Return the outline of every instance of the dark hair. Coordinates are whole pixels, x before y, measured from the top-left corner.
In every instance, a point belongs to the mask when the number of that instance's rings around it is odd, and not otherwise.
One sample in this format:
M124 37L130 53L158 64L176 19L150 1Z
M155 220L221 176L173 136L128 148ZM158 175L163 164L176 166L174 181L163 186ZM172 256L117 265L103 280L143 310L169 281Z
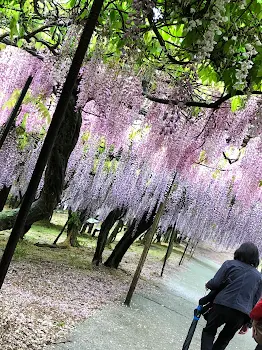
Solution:
M250 242L245 242L247 243L243 243L235 252L234 255L234 259L245 263L251 265L255 267L258 267L259 263L259 254L258 249L256 245Z

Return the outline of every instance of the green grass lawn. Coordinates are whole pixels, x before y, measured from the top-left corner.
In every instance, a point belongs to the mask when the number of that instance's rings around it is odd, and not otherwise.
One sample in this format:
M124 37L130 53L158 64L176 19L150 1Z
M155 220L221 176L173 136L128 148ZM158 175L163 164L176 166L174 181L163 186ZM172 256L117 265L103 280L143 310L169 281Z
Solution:
M60 232L67 220L67 212L54 212L51 222L38 222L33 225L23 240L18 243L14 257L15 260L44 261L49 261L66 264L77 268L92 269L92 259L96 245L96 238L86 234L78 238L80 244L79 248L70 247L66 249L56 248L38 247L34 244L38 242L43 243L52 244ZM166 251L167 245L162 243L163 244L152 244L149 254L149 257L158 260L163 259ZM144 247L141 241L138 240L130 247L129 252L140 255ZM0 234L0 249L4 248L8 238L10 231L2 231ZM114 248L117 242L117 241L105 248L104 256L107 257ZM177 254L181 255L184 247L175 247L174 252ZM66 230L60 238L58 243L63 242L66 238ZM121 233L117 238L121 239Z

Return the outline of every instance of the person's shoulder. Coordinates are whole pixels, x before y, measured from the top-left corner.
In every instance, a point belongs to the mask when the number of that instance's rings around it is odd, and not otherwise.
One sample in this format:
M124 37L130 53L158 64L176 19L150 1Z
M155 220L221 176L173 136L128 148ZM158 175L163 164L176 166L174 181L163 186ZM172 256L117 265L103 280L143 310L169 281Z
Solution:
M225 260L221 266L221 269L225 270L226 269L230 269L235 266L236 266L235 261L236 260L226 260L226 262Z
M254 267L249 270L249 275L253 276L252 278L256 280L262 284L262 277L261 273L257 270L258 269Z
M228 266L233 266L238 265L238 264L237 260L227 260L222 264Z

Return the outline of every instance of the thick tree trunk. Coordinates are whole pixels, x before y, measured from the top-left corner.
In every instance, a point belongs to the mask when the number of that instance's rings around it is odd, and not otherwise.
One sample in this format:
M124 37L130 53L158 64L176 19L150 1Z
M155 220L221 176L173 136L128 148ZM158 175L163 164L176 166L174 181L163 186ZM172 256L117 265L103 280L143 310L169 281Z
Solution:
M129 248L137 238L151 227L155 213L155 210L147 221L146 219L147 217L147 213L145 213L139 223L136 228L136 222L134 220L133 222L124 235L118 243L113 251L105 263L105 266L113 268L118 268L119 265L122 260L122 259Z
M7 187L4 184L4 186L0 191L0 213L3 210L7 200L9 194L11 189L11 186Z
M109 237L107 241L107 244L110 244L115 241L117 235L122 229L124 225L124 224L123 220L120 219L117 224L113 231Z
M70 99L67 111L53 149L45 172L45 179L43 188L39 199L34 202L31 208L25 226L30 227L34 222L50 218L55 208L59 202L63 188L65 173L69 157L75 146L78 139L81 123L81 114L75 111L77 90L75 88L74 95ZM11 210L0 213L0 230L11 229L14 223L19 210L20 209Z
M116 208L110 212L106 218L102 223L97 242L96 250L93 258L92 262L98 266L101 261L102 263L102 255L107 241L108 235L111 229L117 220L119 220L123 215L123 209Z
M77 237L79 233L81 225L80 214L76 212L72 212L71 209L68 214L67 234L67 238L66 239L61 245L62 246L71 247L69 246L75 247L79 247L80 245L77 239Z
M76 81L78 76L91 39L104 3L104 0L95 0L92 5L77 48L70 67L69 71L54 113L49 129L46 136L35 167L26 192L12 229L0 263L0 289L2 286L19 239L23 232L24 227L28 220L28 216L30 212L38 187L55 145L57 141L63 122L67 119L66 112L71 99ZM65 143L65 148L67 148L67 144Z
M88 223L84 223L81 228L80 235L84 235L88 226Z

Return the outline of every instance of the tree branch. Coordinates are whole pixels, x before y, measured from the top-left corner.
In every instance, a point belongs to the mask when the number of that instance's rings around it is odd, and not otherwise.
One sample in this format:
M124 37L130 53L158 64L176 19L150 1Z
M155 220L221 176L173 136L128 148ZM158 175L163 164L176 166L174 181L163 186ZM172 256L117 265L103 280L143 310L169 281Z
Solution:
M55 51L60 43L59 41L54 45L50 45L49 43L44 40L41 40L34 37L36 41L42 44L48 48L53 54L55 56L59 54Z
M240 159L241 154L241 150L246 147L247 147L247 146L249 142L253 137L249 135L246 135L243 140L241 145L238 151L238 155L236 159L232 159L227 156L225 152L223 152L223 157L228 161L230 165L236 162Z
M192 101L194 100L188 101L175 100L171 99L159 98L152 95L148 94L144 91L144 95L150 100L154 102L155 102L168 105L168 104L173 105L178 105L190 107L211 108L215 109L219 108L222 104L231 98L235 96L244 96L247 94L243 91L237 91L233 94L235 95L229 93L225 95L220 97L219 99L214 102L210 102L210 103L206 102ZM251 94L258 95L262 95L262 91L252 91Z
M175 59L172 55L168 53L168 51L166 47L166 43L162 37L156 26L154 22L153 16L153 12L150 12L148 15L148 20L155 35L161 46L165 52L168 58L172 63L182 65L187 65L191 62L187 61L179 61Z
M44 31L44 30L54 26L55 26L59 25L55 22L53 22L42 26L30 33L28 33L22 37L20 38L26 39L24 40L28 41L37 34Z
M39 55L36 50L24 47L23 46L23 50L24 50L34 56L41 60L45 59L42 57L44 56ZM2 39L4 40L0 40L0 41L6 45L17 47L17 44L13 42L6 38Z
M232 171L232 169L223 169L210 166L200 162L196 162L193 164L201 166L217 171L224 171L222 172L228 171Z

